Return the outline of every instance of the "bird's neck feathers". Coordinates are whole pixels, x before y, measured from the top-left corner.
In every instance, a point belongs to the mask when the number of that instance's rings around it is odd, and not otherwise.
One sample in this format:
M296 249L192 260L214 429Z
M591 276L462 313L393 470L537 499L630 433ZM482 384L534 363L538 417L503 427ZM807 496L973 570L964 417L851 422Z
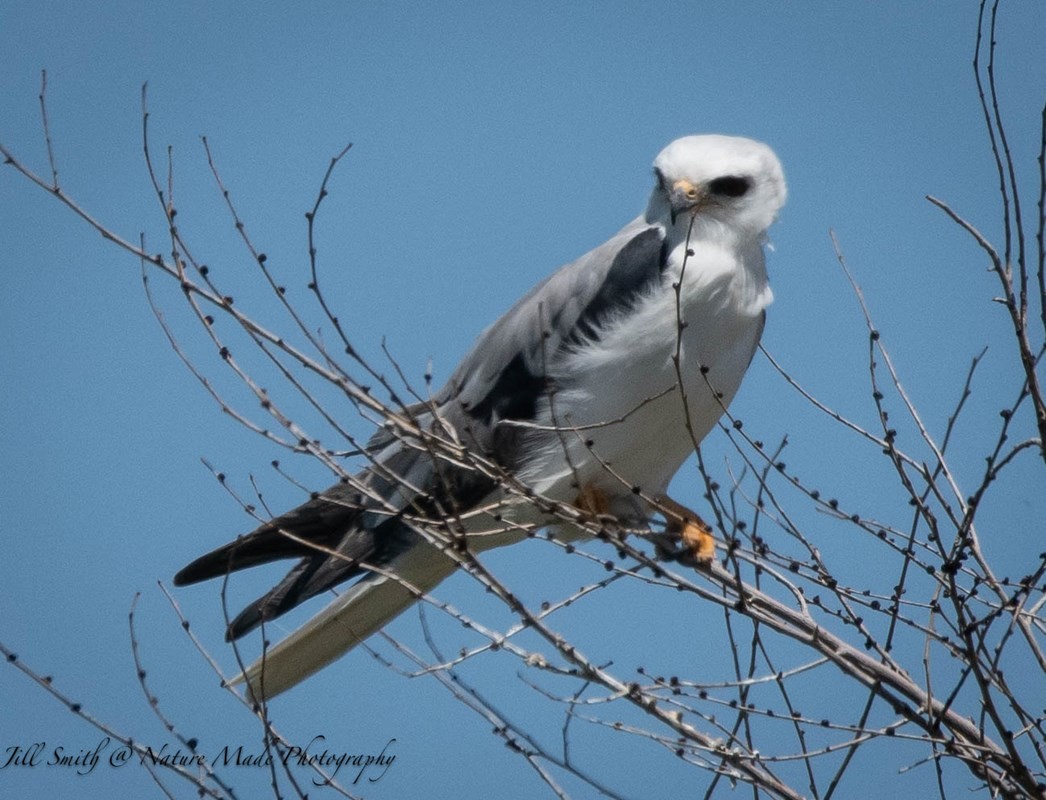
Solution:
M694 249L706 245L734 252L740 256L749 253L753 248L761 250L766 237L765 230L754 231L745 227L740 227L719 217L715 212L701 212L695 216L685 213L678 215L673 223L663 216L660 221L666 230L667 239L671 248L687 243Z
M731 304L753 316L762 312L772 301L773 296L769 284L763 247L767 232L752 233L728 224L711 215L699 215L693 221L693 226L688 215L681 216L668 231L669 273L674 275L676 270L681 272L685 263L684 291L704 292L703 287L720 286L732 300ZM689 250L693 257L687 255Z

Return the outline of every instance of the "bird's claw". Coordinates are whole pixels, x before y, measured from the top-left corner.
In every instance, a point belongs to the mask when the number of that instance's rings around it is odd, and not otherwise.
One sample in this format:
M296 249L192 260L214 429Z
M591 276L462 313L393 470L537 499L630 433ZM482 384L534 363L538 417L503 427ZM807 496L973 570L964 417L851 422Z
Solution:
M666 531L673 541L679 541L683 546L683 551L675 556L683 560L692 560L700 567L709 567L715 559L715 539L711 527L696 513L666 496L658 498L658 504L666 520Z
M708 566L715 560L715 540L710 527L699 517L695 520L684 520L679 534L685 547L687 547L699 566Z

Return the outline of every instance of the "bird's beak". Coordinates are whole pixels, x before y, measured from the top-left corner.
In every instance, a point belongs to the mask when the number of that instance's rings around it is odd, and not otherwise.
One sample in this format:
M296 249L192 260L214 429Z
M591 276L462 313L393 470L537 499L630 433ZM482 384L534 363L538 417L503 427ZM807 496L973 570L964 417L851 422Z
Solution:
M680 179L672 184L669 195L673 225L677 216L685 211L696 213L700 208L705 198L704 194L698 186L686 179Z

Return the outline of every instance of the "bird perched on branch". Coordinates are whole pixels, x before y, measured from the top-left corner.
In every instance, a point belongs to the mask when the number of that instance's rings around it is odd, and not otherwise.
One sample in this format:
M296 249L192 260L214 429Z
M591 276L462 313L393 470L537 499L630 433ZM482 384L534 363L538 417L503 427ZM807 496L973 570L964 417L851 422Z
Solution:
M406 422L378 432L368 447L369 465L297 508L187 565L174 579L181 586L279 559L300 559L283 580L229 623L228 639L238 638L311 598L354 578L358 581L241 675L257 698L276 696L326 665L383 626L452 573L463 549L469 554L517 541L536 525L554 524L568 538L584 534L559 508L578 509L577 521L604 514L625 528L645 529L658 514L700 564L714 559L715 541L698 515L664 496L670 479L722 415L738 389L760 339L771 296L763 251L768 229L785 201L786 189L780 162L765 144L742 138L703 134L677 139L653 161L655 184L644 213L603 244L549 276L482 333L444 387L428 402L409 407L398 417Z

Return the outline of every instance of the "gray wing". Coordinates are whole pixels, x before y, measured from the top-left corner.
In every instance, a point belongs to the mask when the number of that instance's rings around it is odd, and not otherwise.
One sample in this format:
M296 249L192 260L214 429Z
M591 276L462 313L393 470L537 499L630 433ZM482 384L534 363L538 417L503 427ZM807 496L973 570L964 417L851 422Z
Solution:
M659 281L665 264L663 226L649 224L640 216L604 244L557 271L533 289L481 335L436 398L441 415L460 433L467 430L466 440L507 467L515 465L514 453L506 451L497 434L498 424L505 420L533 420L537 405L549 390L545 377L550 363L566 349L589 339L599 339L601 322L631 305L635 298L652 284Z
M499 422L533 420L538 403L548 390L545 365L562 350L599 337L602 320L628 307L641 292L660 279L665 261L663 228L639 218L599 247L557 271L533 289L481 335L433 402L441 418L465 441L510 470L517 461L518 435L499 435ZM357 476L357 485L367 485L371 498L344 483L334 485L297 508L190 563L174 577L177 586L222 576L236 570L286 558L301 558L297 565L271 590L251 604L230 623L227 638L237 638L308 599L366 571L365 563L384 565L418 541L418 535L397 515L381 511L374 497L393 499L392 506L438 517L441 508L465 509L479 502L496 487L492 479L444 464L437 474L430 457L419 448L405 447L387 432L378 431L367 448L384 467L384 475L370 467ZM410 407L419 425L432 425L432 413L425 404ZM404 483L423 488L423 493L404 498ZM314 544L336 553L334 557L316 549Z

